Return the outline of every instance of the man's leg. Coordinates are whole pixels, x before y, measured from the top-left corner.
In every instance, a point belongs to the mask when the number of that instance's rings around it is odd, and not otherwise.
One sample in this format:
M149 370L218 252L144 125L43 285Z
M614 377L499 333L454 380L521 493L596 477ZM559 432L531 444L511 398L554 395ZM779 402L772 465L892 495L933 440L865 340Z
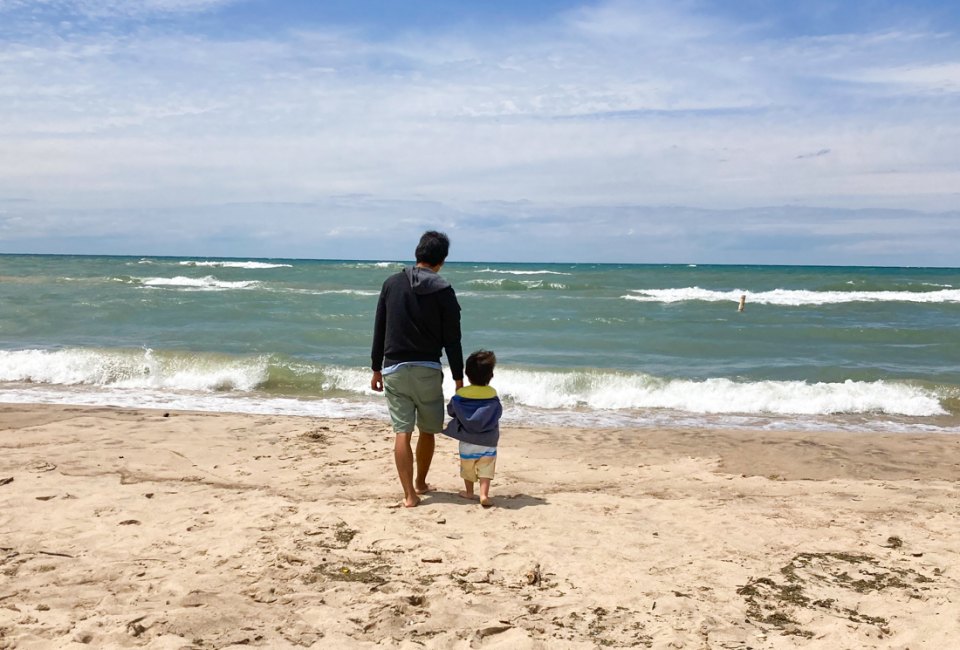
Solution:
M410 394L410 368L401 368L395 372L384 376L384 389L395 434L395 445L394 452L396 468L404 493L403 504L407 507L414 507L420 502L413 485L413 467L414 459L411 443L416 417L416 404Z
M423 494L432 490L431 486L427 483L427 475L431 464L435 449L435 434L420 432L416 448L416 480L414 486L417 494Z
M414 487L413 472L414 459L411 444L412 433L397 433L395 437L395 447L394 451L396 467L404 493L404 498L403 502L405 507L414 507L419 504L420 499Z

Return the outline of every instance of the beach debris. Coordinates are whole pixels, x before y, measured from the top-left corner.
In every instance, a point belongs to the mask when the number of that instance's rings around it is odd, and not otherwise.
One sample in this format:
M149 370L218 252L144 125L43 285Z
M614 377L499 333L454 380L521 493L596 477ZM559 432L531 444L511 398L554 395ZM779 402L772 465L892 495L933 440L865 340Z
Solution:
M525 573L526 584L532 586L540 586L542 579L542 574L540 564L538 563Z
M275 586L267 589L258 589L247 595L255 602L265 604L275 603L278 599Z
M118 526L119 525L123 526L128 525L141 525L141 521L133 519L130 519L119 522Z
M499 621L500 625L494 625L483 628L477 631L475 636L478 641L485 638L491 636L505 632L513 628L513 625L505 621Z
M360 531L350 528L345 522L341 521L336 524L335 529L334 537L342 546L341 548L348 546L349 544L358 533Z
M14 481L14 477L7 477L3 478L0 478L0 486L6 485Z
M379 574L389 571L389 566L358 563L351 567L346 565L332 566L325 564L318 565L313 568L311 573L302 578L305 583L310 584L317 582L325 578L341 582L357 582L378 585L386 583L388 579Z
M329 437L327 432L330 428L326 426L322 426L302 434L302 437L310 441L325 444L329 443Z
M40 496L36 497L36 500L43 501L48 501L54 498L55 498L56 495L47 495L45 496Z
M919 591L929 589L924 585L934 580L911 569L884 566L880 560L869 555L840 552L800 553L779 570L785 581L780 582L768 577L752 578L736 592L746 599L748 622L772 626L783 634L811 638L812 632L800 628L797 618L809 619L811 613L819 613L842 617L859 624L873 625L881 635L891 634L889 620L858 611L862 601L861 595L892 589L908 591L912 597L919 597ZM796 615L801 610L807 610L805 616Z
M128 633L137 638L147 631L148 627L141 624L141 622L146 618L146 614L126 623L126 629Z
M468 584L491 583L495 572L493 569L483 570L471 567L467 569L462 569L451 574L452 578L463 584Z
M40 473L47 472L55 470L57 466L44 460L38 460L27 465L25 469L29 471Z
M436 556L427 556L421 558L421 562L428 563L443 563L443 558Z
M897 536L890 536L887 540L887 544L884 546L885 548L898 549L903 546L903 542L901 538Z

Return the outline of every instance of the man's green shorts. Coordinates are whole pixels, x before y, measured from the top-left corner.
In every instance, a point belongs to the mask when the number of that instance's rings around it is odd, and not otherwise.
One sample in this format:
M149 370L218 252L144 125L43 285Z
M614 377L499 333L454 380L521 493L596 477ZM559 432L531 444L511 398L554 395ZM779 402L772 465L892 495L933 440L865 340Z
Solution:
M438 433L443 429L444 411L444 400L442 388L442 370L422 366L406 365L383 377L383 383L393 427L395 433L412 433L415 426L423 433Z

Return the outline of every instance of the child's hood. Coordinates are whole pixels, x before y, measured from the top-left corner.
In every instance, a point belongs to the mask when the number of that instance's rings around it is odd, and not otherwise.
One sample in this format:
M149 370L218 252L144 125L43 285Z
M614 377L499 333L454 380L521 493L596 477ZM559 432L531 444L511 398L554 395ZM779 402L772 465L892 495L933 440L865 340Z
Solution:
M471 386L460 388L450 403L457 418L468 431L476 433L483 433L497 428L502 411L502 407L496 390L489 386Z

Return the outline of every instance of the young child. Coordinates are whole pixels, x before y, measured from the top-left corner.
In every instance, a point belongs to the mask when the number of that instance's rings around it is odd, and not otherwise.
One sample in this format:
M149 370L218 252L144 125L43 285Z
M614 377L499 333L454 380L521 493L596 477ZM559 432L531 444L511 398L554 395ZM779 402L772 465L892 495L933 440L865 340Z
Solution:
M464 481L465 489L458 494L466 499L474 499L474 483L480 481L479 499L482 506L487 507L492 505L489 496L489 490L494 474L499 436L499 422L502 412L502 406L495 390L489 385L497 359L492 351L478 350L470 355L465 362L465 373L471 384L458 390L447 406L447 412L452 418L443 433L458 440L461 466L460 474Z

